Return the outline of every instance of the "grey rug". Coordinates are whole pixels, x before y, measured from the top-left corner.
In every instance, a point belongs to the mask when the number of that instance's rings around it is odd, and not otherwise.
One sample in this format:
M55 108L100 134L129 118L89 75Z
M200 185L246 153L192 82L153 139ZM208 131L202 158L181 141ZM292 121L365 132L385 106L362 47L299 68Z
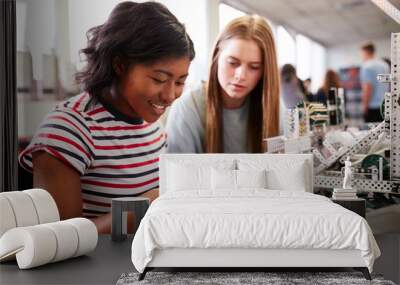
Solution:
M139 285L152 284L162 285L165 284L178 285L195 284L211 284L215 285L220 284L225 285L242 284L266 284L270 285L293 284L321 284L335 285L356 284L396 285L391 281L384 280L382 276L376 275L372 275L373 281L366 280L362 274L358 272L148 272L144 280L138 281L139 273L134 273L122 274L116 285L128 285L141 284Z

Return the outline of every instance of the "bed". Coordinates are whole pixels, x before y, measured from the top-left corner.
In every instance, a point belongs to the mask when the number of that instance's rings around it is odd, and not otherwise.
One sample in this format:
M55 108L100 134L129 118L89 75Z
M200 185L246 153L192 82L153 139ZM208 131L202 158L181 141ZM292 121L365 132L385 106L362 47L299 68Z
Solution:
M212 267L237 268L241 271L245 268L298 267L351 267L362 271L366 278L370 280L374 261L381 254L366 220L360 216L334 203L330 199L313 193L313 155L301 154L292 155L284 154L165 154L160 157L160 197L153 202L139 226L132 244L132 262L140 274L139 279L143 279L148 271L155 268Z

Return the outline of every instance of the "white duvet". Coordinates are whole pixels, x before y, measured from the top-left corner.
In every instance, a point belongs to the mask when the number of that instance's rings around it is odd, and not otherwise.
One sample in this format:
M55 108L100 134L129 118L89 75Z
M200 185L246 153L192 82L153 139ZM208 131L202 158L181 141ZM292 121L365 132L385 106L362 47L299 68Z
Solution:
M175 248L271 248L278 249L282 248L321 249L359 249L367 267L372 271L374 260L381 254L366 220L354 213L334 203L327 198L319 195L304 192L257 189L242 190L238 191L220 191L216 193L189 191L166 193L153 202L145 216L141 222L132 244L132 261L136 269L141 273L152 258L155 249Z

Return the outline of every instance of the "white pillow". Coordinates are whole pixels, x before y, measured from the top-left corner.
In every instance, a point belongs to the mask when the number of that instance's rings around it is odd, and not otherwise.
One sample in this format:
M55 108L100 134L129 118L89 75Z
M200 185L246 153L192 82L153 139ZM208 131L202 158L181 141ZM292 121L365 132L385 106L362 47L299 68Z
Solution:
M220 169L212 168L211 171L211 176L212 186L211 186L213 190L223 189L226 190L236 190L236 170L228 169Z
M237 190L241 188L267 188L266 170L240 170L218 169L212 168L211 172L212 190Z
M236 170L236 175L237 187L240 188L267 188L267 181L266 170L264 169L262 170Z
M277 157L269 160L260 160L242 159L238 160L238 166L239 170L257 170L266 169L266 174L267 188L275 190L304 191L306 191L309 183L308 178L309 173L308 166L304 160L291 160Z
M293 165L293 168L283 171L276 169L270 169L266 171L267 175L268 187L270 189L278 190L301 191L306 191L307 180L306 177L305 172L303 168L304 166L300 167L297 165Z
M167 191L182 191L194 189L211 189L211 167L201 166L196 166L192 165L188 166L183 164L169 162L167 166L168 167L167 171L168 175L167 182Z

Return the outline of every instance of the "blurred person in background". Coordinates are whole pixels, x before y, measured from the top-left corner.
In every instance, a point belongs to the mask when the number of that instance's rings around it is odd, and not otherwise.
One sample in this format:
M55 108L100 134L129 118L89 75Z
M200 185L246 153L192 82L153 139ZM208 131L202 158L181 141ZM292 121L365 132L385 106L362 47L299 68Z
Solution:
M339 75L334 71L329 69L326 73L325 76L323 84L321 88L319 88L316 94L313 98L313 101L316 102L322 103L326 106L327 105L327 101L329 90L332 88L339 88L341 87Z
M389 84L378 82L377 77L378 74L389 74L389 65L384 61L375 57L375 45L371 41L361 46L360 51L363 62L360 72L360 78L362 89L362 108L365 122L378 122L383 120L380 111L380 107L384 98L385 92L389 92Z
M306 91L302 81L297 77L296 70L294 66L290 64L286 64L282 66L280 74L281 74L281 96L285 106L287 109L291 109L297 106L300 102L307 101L307 98L305 94Z
M305 90L305 94L308 100L308 101L312 101L313 95L313 94L311 90L312 80L311 78L308 78L303 81L303 85Z

